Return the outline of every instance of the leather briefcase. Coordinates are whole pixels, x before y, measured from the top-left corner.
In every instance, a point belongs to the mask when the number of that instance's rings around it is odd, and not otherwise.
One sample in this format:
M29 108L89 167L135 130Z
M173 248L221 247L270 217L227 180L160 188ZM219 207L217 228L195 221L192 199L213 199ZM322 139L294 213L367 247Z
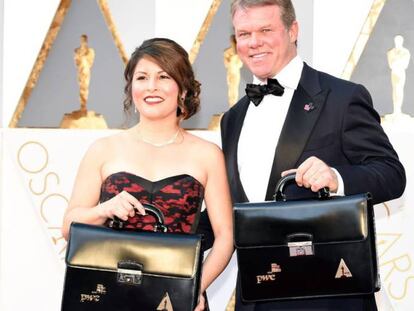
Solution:
M319 191L319 199L286 201L283 189L286 183L294 180L295 175L288 175L281 179L276 188L276 200L260 203L239 203L234 206L235 243L237 254L242 299L247 302L271 301L310 298L333 297L371 294L380 289L376 249L373 206L370 194L362 194L347 196L329 197L329 190Z
M174 310L193 311L198 301L202 259L201 245L202 239L201 235L191 234L163 233L167 230L163 223L163 215L156 207L149 205L144 205L147 212L154 215L158 221L155 232L121 231L106 227L76 223L72 222L66 256L66 272L62 303L62 311L75 311L115 310L119 311L140 310ZM112 227L122 228L122 222L114 221Z

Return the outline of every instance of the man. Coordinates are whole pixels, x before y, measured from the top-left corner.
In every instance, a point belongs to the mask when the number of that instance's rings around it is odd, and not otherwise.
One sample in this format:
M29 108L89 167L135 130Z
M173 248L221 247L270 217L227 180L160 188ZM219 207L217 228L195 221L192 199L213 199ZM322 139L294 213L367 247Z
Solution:
M225 154L228 175L234 203L238 202L271 200L277 182L281 176L296 171L297 188L315 191L327 186L332 193L349 195L358 193L371 192L375 204L401 196L405 187L405 173L397 155L380 125L380 119L373 107L370 95L363 86L339 79L313 69L303 62L297 54L298 25L291 0L233 0L231 8L238 54L246 67L254 74L254 84L268 85L261 87L262 91L274 91L271 95L261 95L250 88L245 89L251 98L245 96L223 116L221 123L222 147ZM376 310L374 296L364 297L339 298L244 304L241 300L240 294L237 290L236 310ZM269 82L270 78L279 82Z

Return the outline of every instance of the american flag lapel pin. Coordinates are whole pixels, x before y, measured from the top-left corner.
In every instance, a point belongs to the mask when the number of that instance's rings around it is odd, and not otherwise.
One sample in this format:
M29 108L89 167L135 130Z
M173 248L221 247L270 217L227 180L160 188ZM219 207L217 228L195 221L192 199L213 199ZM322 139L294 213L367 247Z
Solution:
M315 109L315 107L313 103L311 102L304 105L304 110L308 112L309 112Z

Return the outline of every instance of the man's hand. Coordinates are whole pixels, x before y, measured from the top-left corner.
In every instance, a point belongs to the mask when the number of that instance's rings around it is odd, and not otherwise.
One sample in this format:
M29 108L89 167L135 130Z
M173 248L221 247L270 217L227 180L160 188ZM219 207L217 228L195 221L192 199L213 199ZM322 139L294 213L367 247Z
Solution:
M314 193L325 187L328 187L330 192L336 193L338 189L338 182L337 177L334 171L324 162L316 157L312 156L307 159L296 169L292 169L282 172L282 177L290 173L296 173L295 180L298 186L303 187L310 188Z

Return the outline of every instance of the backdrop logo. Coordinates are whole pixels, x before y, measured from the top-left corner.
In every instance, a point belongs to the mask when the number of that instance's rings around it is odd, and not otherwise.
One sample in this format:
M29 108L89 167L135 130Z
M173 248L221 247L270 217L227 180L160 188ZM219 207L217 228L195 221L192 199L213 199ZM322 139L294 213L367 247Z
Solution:
M61 228L63 216L68 204L68 200L65 195L58 191L60 182L59 174L49 169L49 152L45 145L36 141L27 141L20 146L17 153L17 162L19 166L23 171L25 176L25 185L34 201L36 211L40 217L41 222L47 230L48 236L51 241L56 252L62 260L66 249L66 242L61 233Z

